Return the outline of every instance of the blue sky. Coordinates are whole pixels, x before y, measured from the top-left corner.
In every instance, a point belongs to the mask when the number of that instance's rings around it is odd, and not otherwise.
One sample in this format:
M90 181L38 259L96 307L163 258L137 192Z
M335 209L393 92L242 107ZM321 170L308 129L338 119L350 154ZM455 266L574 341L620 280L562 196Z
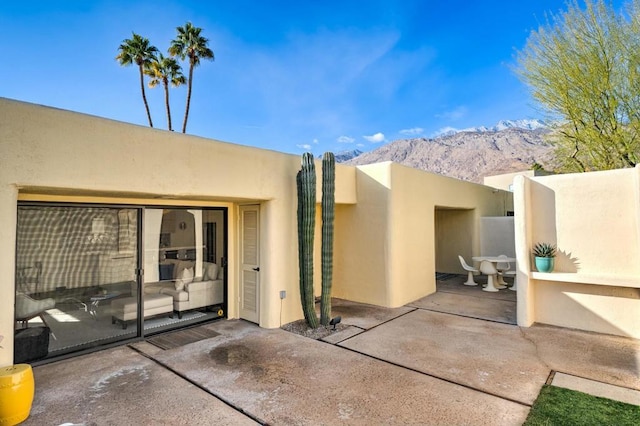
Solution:
M118 45L136 31L165 53L177 27L188 21L201 28L216 56L215 62L204 61L194 72L193 94L187 132L199 136L297 154L309 150L316 154L354 149L368 151L393 140L415 136L432 136L445 127L491 126L501 119L543 118L512 70L515 50L523 47L530 32L545 22L545 12L559 12L564 6L564 0L513 0L265 1L256 0L162 1L5 1L0 8L0 32L4 62L0 70L0 96L147 126L135 67L121 67L115 59ZM159 88L146 90L155 127L166 130L163 90ZM183 87L170 90L173 126L180 131L187 88Z

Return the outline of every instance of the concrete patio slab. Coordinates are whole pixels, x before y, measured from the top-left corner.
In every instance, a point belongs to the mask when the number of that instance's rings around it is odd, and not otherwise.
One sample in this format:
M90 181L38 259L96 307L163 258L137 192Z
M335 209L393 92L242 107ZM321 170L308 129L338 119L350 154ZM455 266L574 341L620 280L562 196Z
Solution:
M551 384L555 386L561 387L581 392L600 397L614 400L640 406L640 391L613 385L566 374L560 373L556 373Z
M66 423L89 425L142 425L217 424L250 425L256 422L195 386L128 347L123 346L34 368L35 396L30 416L22 425L60 425Z
M453 314L469 317L500 322L508 324L516 324L516 302L491 298L478 297L465 294L442 292L438 290L436 293L410 303L406 306Z
M343 323L361 328L366 330L405 314L412 311L414 308L409 307L389 308L353 302L336 298L332 298L332 310L331 308L332 317L341 316ZM316 307L319 313L319 303Z
M74 423L88 425L111 424L304 424L522 424L542 385L552 370L583 378L640 391L640 341L555 327L537 325L527 328L408 307L389 309L334 299L334 315L341 315L348 328L317 341L278 329L268 330L240 320L222 320L200 326L218 332L218 336L165 351L145 341L35 367L36 397L27 425Z
M467 275L458 275L446 280L438 280L436 283L437 292L443 292L470 295L479 297L485 300L490 299L502 300L516 302L517 296L516 297L517 292L509 289L504 289L497 292L486 292L482 290L482 284L486 284L487 281L486 276L475 277L475 281L480 285L476 286L466 286L462 283L467 279ZM513 280L507 277L506 282L510 284Z
M335 344L352 337L365 331L363 329L353 326L349 326L345 329L331 334L330 335L320 339L321 340L328 343Z
M220 336L151 355L154 359L205 387L215 395L270 424L506 424L511 425L522 424L528 413L529 407L386 363L336 346L299 336L279 329L267 330L242 321L225 321L206 325L220 332Z
M640 390L640 340L628 338L544 325L536 325L528 328L521 328L523 337L535 345L538 355L552 370L597 381L625 387Z
M534 345L522 336L519 327L423 310L417 310L402 317L340 343L341 346L420 371L433 376L526 404L533 403L551 371L539 358Z

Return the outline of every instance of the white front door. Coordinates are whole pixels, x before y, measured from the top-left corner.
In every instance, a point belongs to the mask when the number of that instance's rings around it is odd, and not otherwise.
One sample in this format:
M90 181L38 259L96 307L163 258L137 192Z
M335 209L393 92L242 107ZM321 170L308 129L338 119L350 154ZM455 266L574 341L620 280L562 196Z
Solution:
M259 295L260 290L259 283L259 205L240 206L240 226L241 234L240 239L241 265L240 318L259 324L259 304L260 300Z

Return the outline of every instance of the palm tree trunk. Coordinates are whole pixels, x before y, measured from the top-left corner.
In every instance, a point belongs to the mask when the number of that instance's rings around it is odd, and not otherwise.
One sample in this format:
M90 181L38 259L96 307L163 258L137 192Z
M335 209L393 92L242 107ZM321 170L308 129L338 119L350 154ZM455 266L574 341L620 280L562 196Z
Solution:
M146 111L150 127L154 128L153 127L152 119L146 97L144 86L144 80L143 67L141 66L139 67L140 73L140 80L141 90L142 96Z
M169 98L169 91L168 82L164 82L163 85L164 85L165 93L165 102L167 114L168 130L172 132L172 127L171 116Z
M186 102L185 113L182 130L182 133L186 133L186 128L188 117L190 105L191 92L192 88L192 79L194 66L192 62L190 65L188 84L187 98Z

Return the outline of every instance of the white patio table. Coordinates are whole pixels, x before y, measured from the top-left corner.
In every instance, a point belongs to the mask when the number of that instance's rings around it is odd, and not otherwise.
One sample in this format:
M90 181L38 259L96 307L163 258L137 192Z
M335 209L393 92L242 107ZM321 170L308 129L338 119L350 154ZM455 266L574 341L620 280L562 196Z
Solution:
M494 264L496 268L498 263L516 263L516 258L509 257L489 256L473 256L472 260L477 262L488 261ZM494 287L497 289L503 289L507 287L501 284L503 283L498 283L501 285Z

